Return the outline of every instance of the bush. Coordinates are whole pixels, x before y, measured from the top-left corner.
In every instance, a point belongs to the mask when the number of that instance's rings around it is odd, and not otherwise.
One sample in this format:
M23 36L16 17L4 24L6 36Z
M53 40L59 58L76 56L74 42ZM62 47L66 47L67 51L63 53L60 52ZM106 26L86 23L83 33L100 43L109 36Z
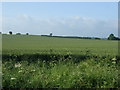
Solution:
M16 33L16 35L21 35L21 33Z

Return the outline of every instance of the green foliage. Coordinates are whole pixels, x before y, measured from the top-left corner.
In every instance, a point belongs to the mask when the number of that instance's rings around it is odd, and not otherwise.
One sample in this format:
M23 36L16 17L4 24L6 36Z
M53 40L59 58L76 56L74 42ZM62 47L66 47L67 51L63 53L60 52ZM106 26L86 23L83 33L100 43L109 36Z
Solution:
M115 88L119 87L118 84L118 70L116 66L118 66L117 64L101 62L99 59L100 62L98 62L93 59L86 59L86 61L82 61L78 63L74 63L73 61L75 60L69 60L68 58L67 63L64 59L64 61L59 60L55 62L54 60L48 63L44 61L31 62L31 63L27 61L18 61L20 62L12 61L3 62L3 83L3 87L16 88L56 88L95 88Z
M110 34L108 38L108 40L120 40L120 38L114 36L114 34Z
M120 74L118 70L120 67L120 57L116 54L118 54L118 41L104 40L90 40L84 39L86 40L79 39L67 38L45 37L29 35L2 35L3 42L2 45L3 46L2 51L2 74L3 80L2 78L3 87L10 88L116 88L120 87L120 80L119 78Z

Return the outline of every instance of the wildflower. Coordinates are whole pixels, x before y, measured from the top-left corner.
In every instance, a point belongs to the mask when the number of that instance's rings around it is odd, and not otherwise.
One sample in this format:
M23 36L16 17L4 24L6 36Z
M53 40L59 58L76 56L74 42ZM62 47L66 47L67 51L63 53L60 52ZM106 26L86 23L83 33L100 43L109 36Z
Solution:
M11 80L15 80L17 78L11 78Z
M36 71L34 70L30 70L34 72Z
M114 62L116 61L112 62L114 64L117 62Z
M19 64L15 64L15 68L20 67L21 67L21 66L20 62Z
M21 70L18 72L21 73L23 71Z
M113 60L118 60L114 57L112 60L115 61Z
M118 59L114 58L112 60L113 65L114 64L116 64L116 60Z
M79 66L78 64L77 68L81 67Z

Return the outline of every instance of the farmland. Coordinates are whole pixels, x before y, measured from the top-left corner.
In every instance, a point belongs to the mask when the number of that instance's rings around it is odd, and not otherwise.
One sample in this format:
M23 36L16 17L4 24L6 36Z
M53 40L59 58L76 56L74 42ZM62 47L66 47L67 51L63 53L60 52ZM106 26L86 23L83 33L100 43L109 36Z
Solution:
M66 38L48 37L36 35L2 35L2 58L3 83L3 87L22 88L75 88L94 88L92 87L99 88L116 88L120 86L119 81L120 83L118 69L120 65L118 54L118 41L110 40L98 40L86 39Z
M37 53L42 53L40 52L44 53L44 52L46 53L50 51L50 49L51 49L57 53L58 53L58 52L63 54L64 53L69 51L70 52L74 54L80 54L80 52L84 52L83 53L88 50L91 52L89 53L96 54L101 55L101 54L105 55L106 54L113 55L117 55L118 53L118 42L116 41L100 40L94 40L76 39L60 38L49 37L45 37L30 35L29 36L25 35L3 35L3 45L2 43L3 54L6 53L4 54L22 53L20 54L28 53L32 53L30 54Z

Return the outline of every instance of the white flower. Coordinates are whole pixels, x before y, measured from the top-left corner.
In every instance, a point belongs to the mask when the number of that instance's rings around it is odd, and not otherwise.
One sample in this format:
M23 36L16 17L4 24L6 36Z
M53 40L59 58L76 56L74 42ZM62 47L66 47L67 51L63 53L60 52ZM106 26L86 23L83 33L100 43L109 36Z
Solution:
M117 60L115 57L111 60Z
M36 70L30 70L34 72Z
M11 80L15 80L17 78L11 78Z
M115 64L117 62L113 61L112 63Z
M21 67L21 66L20 62L19 64L15 64L15 68L20 67Z
M23 71L21 70L18 72L21 73Z

